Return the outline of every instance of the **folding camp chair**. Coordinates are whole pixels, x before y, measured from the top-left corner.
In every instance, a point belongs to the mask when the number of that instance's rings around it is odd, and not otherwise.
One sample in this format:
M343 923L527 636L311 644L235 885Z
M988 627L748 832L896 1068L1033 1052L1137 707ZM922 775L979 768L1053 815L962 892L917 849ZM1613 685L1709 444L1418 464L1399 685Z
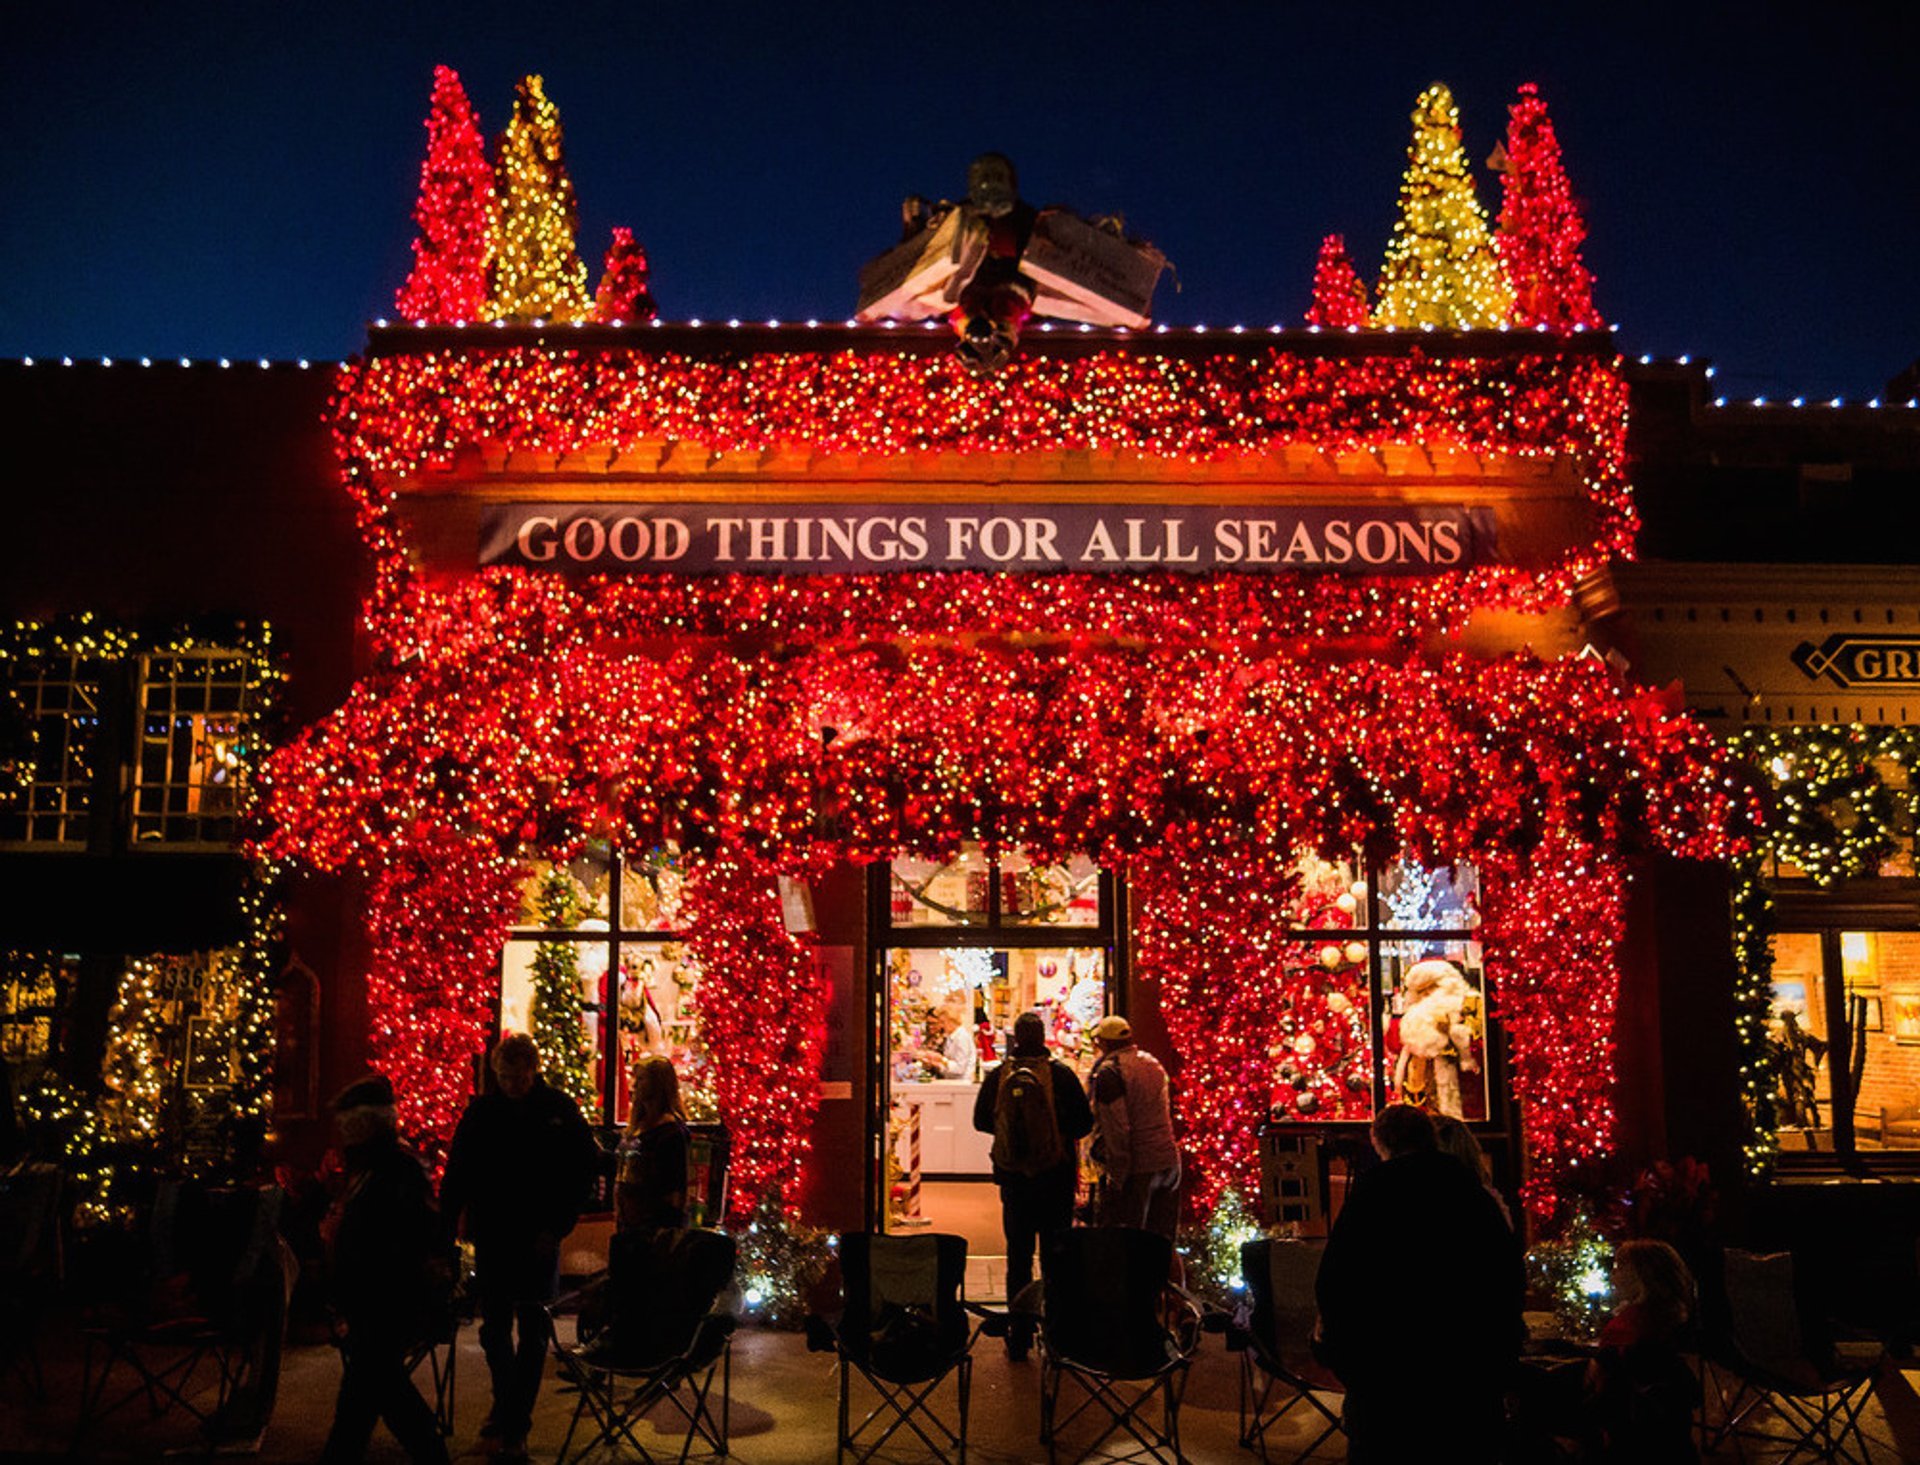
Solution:
M1041 1437L1051 1462L1056 1461L1060 1433L1096 1407L1106 1426L1075 1458L1085 1458L1122 1430L1135 1444L1125 1458L1182 1461L1178 1424L1188 1373L1199 1342L1202 1312L1192 1299L1171 1284L1172 1242L1159 1234L1128 1228L1098 1228L1061 1232L1047 1245L1043 1268ZM1063 1416L1059 1396L1067 1378L1073 1379L1086 1396ZM1155 1430L1142 1411L1157 1394L1162 1404L1162 1424Z
M0 1175L0 1357L4 1358L5 1372L19 1377L37 1398L44 1397L44 1381L39 1352L39 1324L57 1288L61 1270L59 1211L63 1177L58 1166L28 1163Z
M463 1321L463 1301L457 1296L450 1300L443 1314L435 1318L422 1337L409 1348L404 1357L405 1370L410 1376L425 1366L436 1421L442 1436L450 1437L453 1432L456 1392L459 1334Z
M1229 1346L1240 1350L1239 1442L1270 1460L1268 1434L1296 1409L1302 1409L1310 1439L1289 1457L1297 1465L1342 1428L1340 1413L1319 1396L1344 1394L1343 1384L1312 1355L1310 1343L1317 1315L1315 1287L1324 1241L1279 1241L1263 1238L1245 1242L1241 1249L1242 1275L1252 1309L1245 1328L1229 1328Z
M1744 1440L1788 1448L1778 1465L1785 1465L1804 1454L1813 1459L1868 1462L1872 1455L1858 1420L1874 1391L1875 1373L1885 1354L1880 1344L1827 1343L1809 1338L1796 1297L1792 1254L1756 1254L1730 1249L1726 1254L1725 1279L1732 1334L1741 1378L1764 1398L1781 1430L1766 1429L1756 1410L1745 1414L1726 1430L1740 1450Z
M225 1407L256 1341L254 1334L263 1321L252 1301L262 1285L280 1285L276 1233L282 1194L275 1186L210 1192L181 1181L159 1186L147 1229L144 1298L84 1328L85 1346L76 1447L102 1419L143 1398L154 1419L178 1407L204 1426ZM137 1379L127 1391L114 1398L109 1386L123 1369Z
M684 1463L700 1440L719 1458L729 1453L731 1346L735 1318L715 1310L720 1295L733 1281L736 1253L733 1238L718 1231L691 1229L615 1235L610 1246L608 1272L549 1308L549 1316L589 1298L576 1319L576 1342L566 1346L553 1336L563 1389L578 1393L574 1411L556 1459L558 1465L581 1460L601 1446L627 1450L643 1463L658 1459L635 1435L636 1422L659 1403L669 1403L688 1427L676 1457ZM578 1451L568 1455L585 1417L591 1428ZM719 1374L719 1414L713 1412L712 1389Z
M968 1244L961 1236L937 1233L906 1235L851 1233L840 1238L839 1251L846 1305L838 1320L809 1319L809 1347L836 1352L839 1363L837 1459L869 1460L904 1428L917 1436L937 1461L965 1462L973 1343L963 1294ZM857 1371L879 1398L858 1425L852 1425L851 1379ZM938 1414L934 1394L951 1374L956 1380L958 1410L957 1429ZM862 1438L877 1428L870 1442Z

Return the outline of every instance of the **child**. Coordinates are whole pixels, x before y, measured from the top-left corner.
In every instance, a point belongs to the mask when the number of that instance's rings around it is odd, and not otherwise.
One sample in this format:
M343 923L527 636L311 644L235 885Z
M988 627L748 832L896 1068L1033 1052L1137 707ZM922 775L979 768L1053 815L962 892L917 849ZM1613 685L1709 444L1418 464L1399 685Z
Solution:
M1615 1256L1611 1282L1621 1304L1603 1328L1590 1376L1597 1427L1602 1441L1601 1460L1651 1465L1698 1461L1690 1426L1699 1395L1698 1383L1679 1353L1680 1339L1695 1313L1695 1283L1679 1253L1664 1241L1636 1239L1622 1243Z

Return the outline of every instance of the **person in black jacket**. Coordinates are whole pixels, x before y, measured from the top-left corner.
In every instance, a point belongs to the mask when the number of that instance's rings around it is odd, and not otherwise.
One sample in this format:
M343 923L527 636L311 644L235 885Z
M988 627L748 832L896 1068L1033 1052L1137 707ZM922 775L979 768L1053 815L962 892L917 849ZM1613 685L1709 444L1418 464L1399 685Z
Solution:
M421 1338L435 1307L445 1305L450 1274L444 1231L434 1205L431 1182L420 1159L400 1143L396 1131L393 1087L386 1078L376 1075L351 1084L334 1102L346 1187L323 1225L329 1258L332 1294L344 1367L333 1424L321 1457L322 1465L355 1465L364 1458L376 1422L383 1418L412 1461L446 1465L449 1457L432 1409L415 1388L405 1366L406 1351Z
M1523 1335L1524 1264L1519 1244L1477 1176L1453 1157L1439 1152L1429 1116L1410 1105L1384 1107L1372 1123L1373 1143L1383 1162L1357 1180L1333 1224L1317 1277L1320 1355L1347 1387L1345 1422L1353 1465L1439 1458L1497 1461L1502 1451L1504 1393Z
M462 1223L474 1247L481 1344L492 1376L493 1407L483 1434L498 1440L502 1456L521 1457L543 1373L548 1335L544 1306L556 1293L561 1240L573 1229L599 1164L599 1150L575 1101L541 1081L537 1046L525 1034L508 1034L490 1056L497 1090L472 1098L456 1129L442 1182L440 1206L450 1225Z
M973 1127L994 1135L993 1176L1000 1193L1007 1255L1006 1290L1010 1303L1031 1284L1036 1240L1044 1251L1049 1237L1070 1227L1078 1182L1078 1141L1092 1130L1092 1116L1088 1098L1072 1068L1049 1055L1043 1018L1030 1010L1016 1020L1009 1059L988 1071L975 1101ZM1031 1346L1032 1321L1017 1317L1006 1338L1009 1357L1017 1361L1025 1358ZM1051 1122L1021 1097L1029 1091L1051 1108Z

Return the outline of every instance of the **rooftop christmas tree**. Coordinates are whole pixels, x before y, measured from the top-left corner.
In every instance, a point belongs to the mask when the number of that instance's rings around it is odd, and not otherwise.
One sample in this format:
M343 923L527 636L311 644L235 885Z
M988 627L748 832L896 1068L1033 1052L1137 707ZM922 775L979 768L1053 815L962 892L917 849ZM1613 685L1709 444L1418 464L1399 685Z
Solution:
M649 287L649 268L645 248L634 239L631 228L614 227L595 301L595 319L604 322L627 322L651 320L658 314Z
M1309 325L1330 329L1365 326L1368 322L1368 305L1366 288L1354 269L1340 234L1330 234L1323 239L1315 268L1312 304L1305 318Z
M498 143L495 164L497 216L491 292L493 313L501 319L566 321L589 318L592 310L585 266L576 249L577 203L563 157L562 132L557 109L544 95L542 77L531 74L518 83L512 116Z
M488 267L492 252L494 188L478 120L455 70L438 65L426 125L429 136L414 217L420 231L413 243L414 265L394 304L397 313L405 319L444 324L486 319L489 288Z
M542 1059L542 1071L547 1082L575 1100L590 1119L599 1112L593 1076L593 1050L586 1032L578 943L558 939L537 945L531 964L532 997L528 1024ZM569 929L577 923L583 909L569 873L563 864L555 864L543 878L535 900L542 924L551 929Z
M1436 82L1422 93L1412 114L1414 129L1400 195L1400 207L1378 287L1375 324L1405 327L1427 325L1449 329L1494 328L1508 321L1513 298L1475 191L1461 139L1458 110L1447 86Z
M1524 326L1544 325L1556 330L1603 324L1592 298L1592 278L1579 253L1587 232L1580 210L1571 193L1554 127L1534 83L1520 86L1518 100L1509 106L1510 120L1506 140L1493 165L1503 174L1503 203L1494 240L1514 291L1513 324Z

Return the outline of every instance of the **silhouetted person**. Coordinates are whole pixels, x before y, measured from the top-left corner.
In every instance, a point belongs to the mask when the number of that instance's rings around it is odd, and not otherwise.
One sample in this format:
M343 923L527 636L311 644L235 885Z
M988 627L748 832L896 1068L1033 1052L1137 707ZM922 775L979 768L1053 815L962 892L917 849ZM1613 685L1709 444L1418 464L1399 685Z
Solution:
M1437 1151L1433 1125L1421 1110L1398 1104L1383 1108L1372 1124L1373 1143L1384 1162L1355 1182L1332 1228L1317 1280L1322 1356L1346 1386L1349 1459L1358 1465L1431 1459L1498 1460L1502 1448L1504 1391L1522 1338L1523 1265L1520 1247L1479 1178L1454 1158Z
M668 1058L649 1054L636 1061L632 1077L632 1106L628 1130L617 1151L614 1195L617 1227L620 1232L654 1233L688 1226L690 1136L680 1098L677 1072Z
M462 1223L474 1246L481 1343L491 1375L493 1405L482 1435L498 1439L502 1456L522 1456L544 1368L549 1333L544 1307L556 1293L561 1241L575 1226L598 1165L598 1148L574 1100L540 1079L538 1048L527 1034L510 1034L502 1038L490 1058L496 1090L473 1097L456 1128L442 1182L441 1205L449 1226Z
M1089 1079L1096 1127L1095 1154L1103 1173L1097 1216L1098 1225L1147 1229L1172 1239L1177 1225L1181 1160L1173 1129L1168 1076L1158 1060L1136 1047L1128 1021L1114 1014L1096 1022L1091 1033L1100 1056Z
M1689 1465L1699 1459L1692 1432L1693 1414L1699 1402L1699 1382L1679 1350L1683 1334L1695 1311L1696 1287L1685 1262L1673 1247L1656 1239L1631 1239L1617 1249L1612 1270L1613 1289L1621 1304L1604 1326L1589 1374L1600 1447L1597 1458L1612 1465Z
M364 1458L376 1422L382 1419L413 1461L445 1465L449 1457L432 1409L413 1386L404 1356L423 1335L436 1305L444 1306L448 1272L444 1230L434 1205L431 1182L420 1159L398 1141L395 1123L394 1092L388 1079L375 1075L347 1087L334 1102L346 1186L323 1228L328 1234L332 1294L344 1367L333 1423L322 1457L322 1465L353 1465Z
M1006 1295L1011 1303L1032 1283L1036 1241L1046 1256L1050 1238L1070 1227L1078 1185L1078 1141L1091 1131L1092 1117L1086 1094L1071 1067L1049 1055L1043 1018L1030 1010L1016 1019L1010 1056L987 1072L976 1099L973 1116L974 1129L995 1135L991 1153L994 1179L999 1190L1006 1249ZM1026 1358L1031 1345L1032 1321L1016 1318L1007 1336L1007 1354L1016 1361Z

